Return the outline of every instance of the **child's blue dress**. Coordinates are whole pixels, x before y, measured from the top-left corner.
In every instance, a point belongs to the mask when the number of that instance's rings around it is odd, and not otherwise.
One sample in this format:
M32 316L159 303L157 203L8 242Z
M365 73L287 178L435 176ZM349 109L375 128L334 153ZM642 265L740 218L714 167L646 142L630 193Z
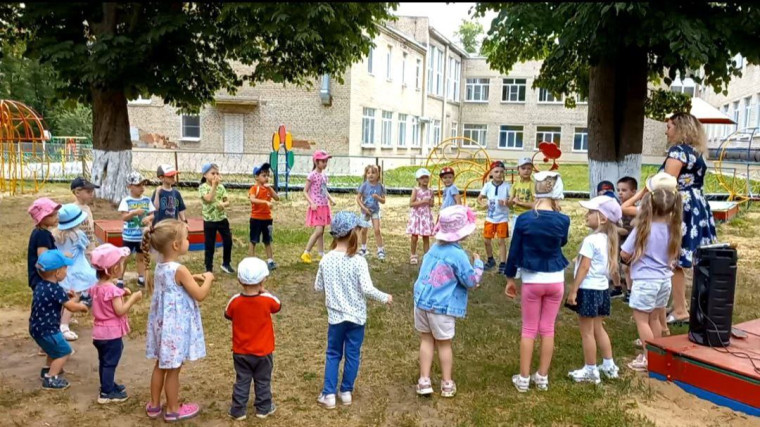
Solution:
M57 242L57 247L60 251L73 257L74 264L68 268L66 278L59 283L65 290L72 290L76 292L82 292L86 291L98 282L95 269L90 264L85 253L89 245L89 241L84 232L78 229L76 232L77 239L73 241L69 239L63 242Z

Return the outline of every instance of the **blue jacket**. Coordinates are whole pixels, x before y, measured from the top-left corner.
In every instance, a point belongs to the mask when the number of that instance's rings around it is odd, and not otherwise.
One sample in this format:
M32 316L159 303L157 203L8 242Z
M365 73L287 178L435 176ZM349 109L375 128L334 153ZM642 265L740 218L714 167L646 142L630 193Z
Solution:
M468 289L476 286L480 281L484 266L482 261L478 259L471 265L467 254L458 243L435 243L424 256L419 275L414 287L414 301L417 308L423 310L455 317L465 317L468 299Z
M513 232L505 273L508 278L515 278L518 268L539 272L555 272L564 270L570 263L564 256L561 248L567 244L570 222L570 218L566 215L558 212L541 210L537 211L532 210L522 214L517 218Z

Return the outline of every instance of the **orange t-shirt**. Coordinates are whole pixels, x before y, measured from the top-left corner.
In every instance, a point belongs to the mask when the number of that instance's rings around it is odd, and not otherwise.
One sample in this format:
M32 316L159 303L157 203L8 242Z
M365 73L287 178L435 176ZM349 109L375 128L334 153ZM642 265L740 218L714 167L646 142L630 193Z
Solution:
M268 220L272 220L272 215L270 207L264 204L256 203L251 202L251 219ZM252 196L257 199L271 201L272 199L271 193L267 187L255 185L249 189L249 198Z
M232 321L232 330L233 342L232 349L235 354L241 354L263 356L271 354L274 350L274 335L271 314L279 312L281 307L280 301L272 294L266 292L256 295L250 295L238 294L232 297L228 303L225 312L225 317Z

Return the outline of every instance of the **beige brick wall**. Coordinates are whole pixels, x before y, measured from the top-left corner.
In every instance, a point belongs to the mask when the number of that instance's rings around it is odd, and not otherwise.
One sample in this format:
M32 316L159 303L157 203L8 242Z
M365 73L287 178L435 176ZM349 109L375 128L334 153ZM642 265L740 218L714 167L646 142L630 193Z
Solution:
M741 77L734 78L729 82L726 94L720 93L715 93L711 87L701 87L699 97L737 121L737 125L706 125L710 147L717 147L723 138L735 130L751 127L760 128L760 66L754 65L747 65L744 69ZM747 101L749 101L749 111L747 111ZM756 135L755 144L760 136ZM747 147L744 144L733 145Z
M399 16L395 21L388 21L387 25L409 36L414 40L426 46L429 42L429 21L428 17Z

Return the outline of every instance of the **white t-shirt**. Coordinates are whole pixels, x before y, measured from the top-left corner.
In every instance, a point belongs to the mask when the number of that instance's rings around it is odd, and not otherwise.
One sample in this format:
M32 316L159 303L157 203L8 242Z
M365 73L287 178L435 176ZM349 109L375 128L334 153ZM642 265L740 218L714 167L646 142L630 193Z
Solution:
M502 206L497 202L500 200L509 200L510 184L503 182L497 186L495 186L492 181L485 184L482 189L480 194L486 197L488 201L486 221L496 224L509 222L509 209L506 204Z
M590 269L580 286L580 289L599 290L605 290L609 289L608 273L607 269L608 265L608 240L606 234L600 233L593 233L585 238L580 249L578 258L576 260L574 271L574 276L576 276L580 265L581 256L591 259Z

